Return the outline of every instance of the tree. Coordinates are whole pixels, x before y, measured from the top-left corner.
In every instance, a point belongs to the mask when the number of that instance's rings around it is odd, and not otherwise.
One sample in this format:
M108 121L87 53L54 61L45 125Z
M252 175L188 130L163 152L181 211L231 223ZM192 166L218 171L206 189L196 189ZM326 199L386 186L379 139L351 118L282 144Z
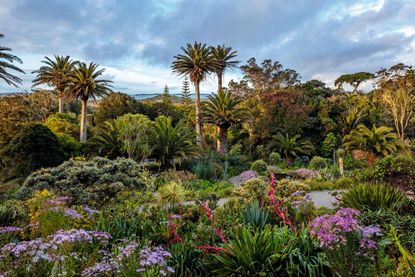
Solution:
M60 134L64 134L74 136L76 135L79 129L78 122L76 117L75 114L67 113L57 113L50 116L45 120L45 124L50 130L56 134L58 133Z
M232 95L229 91L221 90L216 94L208 96L208 101L205 106L204 117L207 123L213 124L217 126L217 151L225 155L228 151L228 145L227 132L229 128L233 125L241 122L248 117L247 110L239 106L241 99Z
M191 132L184 126L183 121L180 122L174 127L170 118L163 116L158 116L155 121L155 125L150 134L152 147L152 155L160 162L162 169L170 165L175 167L176 164L180 164L182 160L191 155L196 155L198 148L193 143L193 133Z
M105 121L105 122L98 127L94 133L94 137L92 139L93 144L97 147L98 154L112 159L119 157L124 155L123 143L120 139L120 132L118 128L118 125L114 119Z
M111 119L114 119L125 114L131 113L132 114L141 113L145 113L144 104L140 103L130 96L124 93L117 92L110 93L99 101L96 111L94 114L94 119L97 124L99 124Z
M381 70L377 73L378 79L377 84L381 94L381 100L386 107L386 111L390 113L392 116L395 128L398 135L401 140L405 140L405 132L414 116L415 96L415 75L413 70L411 67L401 64L397 64L386 70L385 69Z
M387 156L387 155L395 153L404 148L403 142L401 141L396 133L394 133L392 128L385 126L378 127L374 126L370 129L361 123L359 126L343 138L343 145L346 151L361 150L366 152L369 163L371 166L377 157Z
M356 93L360 84L374 78L374 74L366 72L357 72L359 73L346 74L342 75L336 79L334 84L341 90L344 83L348 84L353 87L353 89L352 94Z
M153 123L147 116L139 114L127 114L122 116L115 119L114 123L118 132L119 141L123 144L121 149L128 155L128 158L137 160L138 161L148 157L151 151L149 135L150 130L153 126Z
M4 148L0 150L0 175L3 182L14 178L25 177L35 170L44 167L49 167L58 165L64 161L64 154L57 138L46 126L39 124L32 124L26 126L20 130Z
M310 141L303 139L298 135L291 136L287 133L285 134L279 133L273 136L270 145L270 149L275 149L285 157L287 163L290 163L292 157L296 157L300 154L311 155L314 151L314 147Z
M39 91L29 94L16 94L0 97L0 145L6 143L24 126L30 123L37 122L41 122L47 118L50 115L57 111L56 96L49 92L45 91Z
M46 64L38 69L38 70L31 72L36 74L36 77L33 81L33 86L36 86L44 84L54 88L59 100L59 113L63 113L64 109L63 96L67 80L69 75L73 69L75 63L71 60L69 56L63 56L55 55L53 60L47 56L41 63Z
M162 104L166 106L170 106L172 105L172 101L171 96L169 93L169 89L167 85L168 84L166 84L163 91L161 99Z
M102 79L97 79L104 73L104 69L98 70L98 64L92 63L89 64L78 62L73 70L69 75L66 90L66 94L69 98L81 100L82 103L81 114L80 143L86 142L87 138L87 103L88 99L93 98L94 100L98 97L104 96L111 92L110 85L113 81Z
M200 83L206 79L207 75L215 70L214 64L212 61L211 49L204 44L196 42L193 44L188 43L185 47L181 47L183 54L176 55L172 64L172 70L179 76L188 76L194 86L196 99L195 103L196 111L195 115L196 135L196 139L197 145L201 146L202 144L201 121L200 123L201 116L200 87Z
M294 85L299 84L300 79L299 74L295 71L291 69L284 69L282 65L278 62L274 62L273 63L271 59L267 59L262 62L261 65L258 65L255 58L252 58L247 61L247 64L240 67L244 75L244 81L253 89L253 93L256 95L273 90L278 89L282 89L294 86Z
M190 107L192 103L191 94L190 96L189 82L187 77L186 76L183 82L182 92L181 97L181 103L184 108L184 109L188 110Z
M22 80L22 79L8 72L8 70L10 70L25 74L25 72L21 69L12 63L18 63L22 64L22 63L21 59L16 56L11 54L12 49L7 47L1 46L0 47L0 79L4 80L9 86L13 86L18 87L18 84L21 84ZM0 34L0 38L2 38L5 36L2 34Z
M233 59L237 57L237 51L232 51L232 47L227 47L224 45L219 45L215 47L211 47L212 56L215 69L214 70L217 76L218 80L218 87L217 92L219 93L222 89L223 85L222 84L224 76L225 70L228 68L236 67L236 65L240 62Z

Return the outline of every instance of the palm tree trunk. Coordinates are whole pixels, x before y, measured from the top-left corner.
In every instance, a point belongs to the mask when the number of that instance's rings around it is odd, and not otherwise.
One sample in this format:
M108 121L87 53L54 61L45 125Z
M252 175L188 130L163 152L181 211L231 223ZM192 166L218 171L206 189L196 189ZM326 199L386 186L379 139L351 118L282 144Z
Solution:
M339 172L342 177L344 176L344 161L342 157L340 157L338 158L339 168Z
M226 128L222 128L218 126L217 129L218 134L217 143L217 151L222 154L226 154L228 151L228 147L227 132Z
M202 145L202 137L200 119L201 112L200 97L200 86L199 88L200 83L199 82L195 82L194 84L195 88L195 94L196 98L195 105L195 112L196 116L195 120L196 126L196 139L197 145L201 147Z
M89 99L83 98L81 102L82 102L81 113L81 117L80 136L80 141L81 143L85 143L87 139L87 100Z
M222 73L218 73L217 75L218 79L218 93L222 90L223 86L222 84L223 80L223 75Z
M64 113L64 103L63 98L61 94L59 94L58 97L58 101L59 111L57 112L61 113Z

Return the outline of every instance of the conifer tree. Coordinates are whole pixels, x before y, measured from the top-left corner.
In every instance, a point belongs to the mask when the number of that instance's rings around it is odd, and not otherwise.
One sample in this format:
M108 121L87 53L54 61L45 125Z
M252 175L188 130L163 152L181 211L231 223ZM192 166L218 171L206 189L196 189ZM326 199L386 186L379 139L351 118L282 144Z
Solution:
M192 105L192 100L190 94L189 82L187 76L183 82L181 100L181 102L184 108L187 109Z
M164 89L162 94L161 101L165 106L170 106L172 105L172 101L171 96L169 93L169 90L167 85L165 85Z

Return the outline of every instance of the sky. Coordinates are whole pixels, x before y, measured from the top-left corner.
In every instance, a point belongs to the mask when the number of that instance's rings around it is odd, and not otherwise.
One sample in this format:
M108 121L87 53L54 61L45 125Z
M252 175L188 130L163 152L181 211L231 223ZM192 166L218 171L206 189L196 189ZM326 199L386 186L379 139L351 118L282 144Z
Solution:
M0 82L0 93L30 90L31 82L34 77L31 72L39 68L44 57L56 54L69 55L73 58L87 62L94 61L106 69L104 78L114 80L114 90L131 94L140 93L161 93L167 83L171 93L180 93L183 80L174 75L170 68L174 55L180 53L180 47L189 42L199 41L211 45L226 44L238 52L238 59L242 65L253 56L260 62L267 58L280 62L284 67L293 69L300 73L302 80L319 79L332 86L335 78L342 74L363 71L373 72L400 62L411 65L415 65L415 0L218 0L23 0L0 0L0 32L6 36L0 40L0 45L9 47L25 62L20 66L28 73L20 76L23 80L22 86L17 89ZM216 79L212 76L202 84L201 91L207 93L215 90ZM231 79L237 80L242 77L239 69L226 71L224 85Z

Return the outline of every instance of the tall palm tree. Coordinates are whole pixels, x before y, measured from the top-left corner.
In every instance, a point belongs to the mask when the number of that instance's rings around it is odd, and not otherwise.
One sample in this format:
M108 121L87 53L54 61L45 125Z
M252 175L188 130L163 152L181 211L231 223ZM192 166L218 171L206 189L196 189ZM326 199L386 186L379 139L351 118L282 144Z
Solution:
M175 125L173 127L171 118L163 116L156 117L154 128L150 132L151 142L153 146L151 152L153 156L155 156L163 168L167 167L169 165L174 166L188 156L196 154L198 149L193 142L193 133L186 128L182 121Z
M68 76L65 92L65 95L72 99L81 100L82 105L81 110L80 142L86 142L87 138L87 101L91 98L96 99L96 97L100 97L108 94L111 90L111 85L112 81L103 79L97 79L104 73L104 69L97 70L99 65L92 62L89 65L83 62L77 62L74 68Z
M212 56L210 47L205 44L194 42L194 44L189 43L184 47L180 47L184 54L179 54L174 56L174 60L171 67L173 72L180 76L188 76L194 86L196 99L195 104L196 108L195 110L196 114L195 118L196 130L196 137L197 145L202 146L202 139L200 119L201 114L200 101L200 83L205 80L209 73L215 70L214 64L212 61Z
M45 84L54 88L59 100L59 113L64 113L63 100L63 95L65 87L65 83L68 79L68 75L70 74L74 67L74 61L71 60L69 56L63 56L55 55L53 61L51 58L47 57L41 62L46 65L39 67L41 68L31 73L36 73L36 77L33 81L33 86Z
M14 55L10 54L11 48L0 46L0 79L3 79L9 86L13 86L18 87L18 84L21 84L22 80L22 79L6 71L11 70L13 70L17 72L25 74L25 72L24 71L13 64L15 62L22 64L22 63L21 59ZM2 34L0 34L0 38L2 38L5 36Z
M241 99L232 95L231 92L225 90L221 90L216 94L208 96L208 101L204 108L204 117L206 122L214 124L217 126L217 131L218 135L217 140L217 151L223 154L227 153L228 149L227 130L233 125L241 122L248 117L248 110L239 106Z
M216 73L218 80L218 92L222 90L222 84L225 70L228 68L236 67L236 65L240 62L233 59L237 56L237 51L232 51L232 47L227 47L224 45L219 45L215 47L211 47L212 56L213 58L213 62L215 66L214 72Z
M314 148L313 144L309 141L304 139L301 139L300 135L291 136L287 133L285 134L279 133L273 136L270 144L270 148L274 148L279 152L284 155L287 163L291 163L291 158L296 157L300 154L310 155L314 152Z
M367 153L368 160L370 165L379 157L386 156L397 152L400 150L405 149L405 146L398 136L391 127L383 126L379 127L373 126L371 130L364 125L360 124L353 130L348 135L344 136L343 141L344 148L348 151L355 150L361 150Z

